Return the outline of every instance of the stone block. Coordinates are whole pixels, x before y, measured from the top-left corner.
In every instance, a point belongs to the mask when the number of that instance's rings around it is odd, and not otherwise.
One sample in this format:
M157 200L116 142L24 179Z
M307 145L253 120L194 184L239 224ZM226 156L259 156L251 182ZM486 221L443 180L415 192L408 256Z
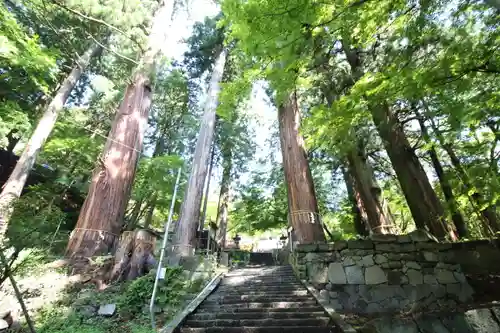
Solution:
M500 332L500 328L498 323L493 316L489 309L476 309L465 312L464 316L471 328L471 331L475 333L485 333Z
M110 317L114 315L116 311L116 304L107 304L105 305L101 305L98 310L98 315L103 316Z
M328 301L329 299L329 292L326 290L321 290L319 293L319 298L324 301Z
M351 266L345 267L345 271L347 279L347 283L350 284L365 284L364 272L362 267L355 265Z
M338 299L330 299L329 304L333 309L339 311L344 309L343 305L340 303Z
M347 247L350 249L373 249L373 242L370 240L348 240L347 243Z
M354 261L353 257L344 257L343 260L343 265L346 266L351 266L356 264L355 259Z
M456 280L460 283L467 283L467 281L465 275L461 272L453 272L453 274Z
M345 241L337 241L333 243L333 249L336 251L340 251L347 248L347 242Z
M423 277L421 272L417 270L412 269L408 269L408 270L406 273L407 276L409 281L409 284L414 285L422 284L423 282Z
M373 258L375 263L378 264L386 263L388 260L388 258L384 255L380 254L376 254Z
M370 239L374 242L396 242L397 240L397 235L391 234L372 234L370 237Z
M400 243L411 243L412 241L409 235L398 235L397 238L397 242Z
M446 269L442 269L436 268L435 271L435 275L438 282L442 284L449 284L456 283L458 282L455 277L452 271Z
M424 259L429 262L435 262L439 261L439 255L437 253L428 251L423 251L425 252L422 252Z
M312 252L316 252L318 249L318 245L320 244L300 244L296 246L296 252L303 253Z
M308 262L319 262L323 261L323 259L322 254L314 252L310 252L305 255L305 261Z
M438 284L436 277L432 274L425 274L423 277L423 283L426 284L434 285Z
M384 271L378 266L372 266L365 269L365 283L369 285L373 284L377 284L386 283L388 280L386 275Z
M421 268L420 264L416 263L418 262L411 261L409 261L405 263L405 266L412 269L420 270Z
M365 255L367 256L363 256L361 260L361 265L365 267L373 266L374 264L373 255Z
M330 291L329 293L329 297L333 299L335 299L339 297L339 293L334 291Z
M331 284L346 284L347 282L347 278L346 273L342 264L340 263L330 263L328 267L328 279Z
M312 262L307 264L307 275L309 279L312 283L322 283L326 284L328 281L328 265L327 267L324 263L320 263Z
M402 279L401 279L403 275L401 271L395 270L390 270L387 272L387 276L388 284L391 285L399 285L402 283Z

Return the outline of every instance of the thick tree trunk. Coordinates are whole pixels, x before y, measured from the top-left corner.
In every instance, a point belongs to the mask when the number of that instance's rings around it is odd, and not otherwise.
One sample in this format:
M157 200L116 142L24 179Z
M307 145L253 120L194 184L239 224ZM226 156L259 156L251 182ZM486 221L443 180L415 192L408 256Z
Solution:
M289 205L288 209L290 220L296 234L299 243L310 243L320 241L325 241L325 237L320 219L318 206L311 172L307 158L303 137L299 132L300 120L300 115L297 102L296 92L293 92L284 103L278 106L279 128L284 171Z
M112 250L122 228L124 214L134 178L138 161L142 148L144 133L147 123L152 94L151 80L155 70L155 60L161 49L164 40L165 19L171 18L171 4L167 5L162 1L153 20L152 30L148 40L148 46L141 63L126 90L121 104L118 110L102 155L92 177L92 182L86 199L82 207L77 224L70 237L66 252L67 256L78 258L104 254Z
M464 219L460 211L451 186L447 178L443 167L439 159L436 149L432 145L428 151L429 156L435 170L449 210L451 213L452 220L458 233L458 237L462 238L467 237L468 233ZM432 144L428 131L423 118L418 116L419 123L423 137L427 144Z
M203 201L203 205L201 218L200 218L198 230L203 231L206 218L206 214L208 201L210 187L212 172L215 160L215 145L212 145L212 146L209 169L207 174L206 185Z
M227 50L223 48L218 55L214 67L210 83L207 101L205 105L204 113L194 154L192 169L189 178L187 188L185 192L175 238L174 248L175 256L173 263L177 262L180 257L186 257L194 254L194 245L196 241L196 230L200 216L200 210L202 201L204 185L209 166L210 156L210 148L213 141L216 117L216 110L218 103L218 97L223 73L227 55Z
M380 234L396 234L393 218L389 211L384 208L381 188L377 185L371 168L368 164L364 153L364 149L359 143L357 148L352 150L348 153L347 158L349 164L349 168L359 200L360 210L366 214L366 219L371 233Z
M127 270L129 266L131 256L133 251L135 234L133 231L126 231L121 234L117 248L115 252L114 261L114 265L111 271L111 275L110 281L116 281L123 280L124 276L128 275Z
M228 214L229 196L231 179L232 165L232 155L230 150L228 153L224 154L224 166L221 184L218 206L216 221L216 225L218 226L216 240L220 248L223 249L226 244L226 239L228 218Z
M371 111L374 122L383 141L385 147L401 186L415 222L417 228L424 229L428 227L430 232L438 238L443 239L450 233L444 217L444 212L440 202L428 179L426 174L416 155L410 145L400 123L385 104L371 106Z
M127 275L127 280L132 280L138 277L142 276L146 274L148 269L149 263L153 254L156 241L156 237L151 233L145 230L137 230L135 233L133 250L132 254L130 258L130 267L129 271Z
M362 205L359 204L359 195L356 191L354 184L354 180L352 178L350 173L347 169L343 169L343 175L346 186L349 201L351 205L354 222L354 225L356 233L362 236L368 236L369 233L366 226L367 224L366 219L363 217L367 215L361 213Z
M12 211L12 204L21 194L29 174L43 145L50 134L56 122L58 116L71 92L82 75L90 64L92 58L103 50L99 45L92 45L78 60L68 76L63 82L54 97L45 110L16 165L0 194L0 240L3 239Z

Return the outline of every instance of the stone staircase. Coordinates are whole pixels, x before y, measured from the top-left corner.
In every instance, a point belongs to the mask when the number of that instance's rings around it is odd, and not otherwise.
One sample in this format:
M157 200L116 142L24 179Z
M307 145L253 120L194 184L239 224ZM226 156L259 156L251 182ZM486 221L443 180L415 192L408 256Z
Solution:
M176 330L180 333L322 333L338 333L342 332L339 328L335 327L329 316L325 313L323 309L295 277L291 268L287 266L263 266L259 267L250 267L234 270L225 275L219 286L201 304L196 311L189 315L181 326Z

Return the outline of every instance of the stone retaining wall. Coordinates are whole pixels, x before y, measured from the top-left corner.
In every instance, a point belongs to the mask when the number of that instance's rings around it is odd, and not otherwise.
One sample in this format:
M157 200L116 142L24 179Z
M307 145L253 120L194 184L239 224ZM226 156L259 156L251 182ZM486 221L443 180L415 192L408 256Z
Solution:
M499 259L500 251L485 242L439 243L424 231L416 231L407 235L374 235L370 240L359 240L339 241L332 244L312 244L297 246L289 259L298 277L309 281L320 291L320 295L327 300L338 311L361 313L399 312L455 308L457 304L471 302L474 292L467 281L462 268L472 269L480 264L477 260L483 254L476 249L482 247L494 253L488 253L487 258L495 254L495 261Z

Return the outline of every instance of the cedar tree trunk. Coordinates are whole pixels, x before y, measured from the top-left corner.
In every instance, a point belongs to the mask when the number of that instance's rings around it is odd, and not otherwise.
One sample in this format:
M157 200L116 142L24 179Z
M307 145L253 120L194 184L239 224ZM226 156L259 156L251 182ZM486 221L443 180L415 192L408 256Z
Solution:
M296 92L293 92L284 103L278 106L279 128L285 178L287 186L287 193L289 205L288 210L290 221L296 234L298 243L325 242L325 237L319 215L319 211L311 172L308 161L303 138L299 131L300 121L300 117L297 100Z
M55 125L58 116L71 92L74 88L76 84L89 65L93 57L100 53L102 50L101 46L94 44L79 58L70 73L62 83L52 100L47 107L37 125L15 167L0 193L0 241L4 237L12 211L12 205L16 199L20 197L29 174L34 165L39 152Z
M222 49L218 55L214 67L212 75L203 117L192 163L192 168L185 193L176 231L174 247L174 263L181 257L187 257L194 254L194 245L196 242L196 230L200 217L200 210L202 201L204 185L210 162L210 149L214 135L216 116L216 110L218 103L218 97L220 90L220 84L224 70L227 54L227 49Z

